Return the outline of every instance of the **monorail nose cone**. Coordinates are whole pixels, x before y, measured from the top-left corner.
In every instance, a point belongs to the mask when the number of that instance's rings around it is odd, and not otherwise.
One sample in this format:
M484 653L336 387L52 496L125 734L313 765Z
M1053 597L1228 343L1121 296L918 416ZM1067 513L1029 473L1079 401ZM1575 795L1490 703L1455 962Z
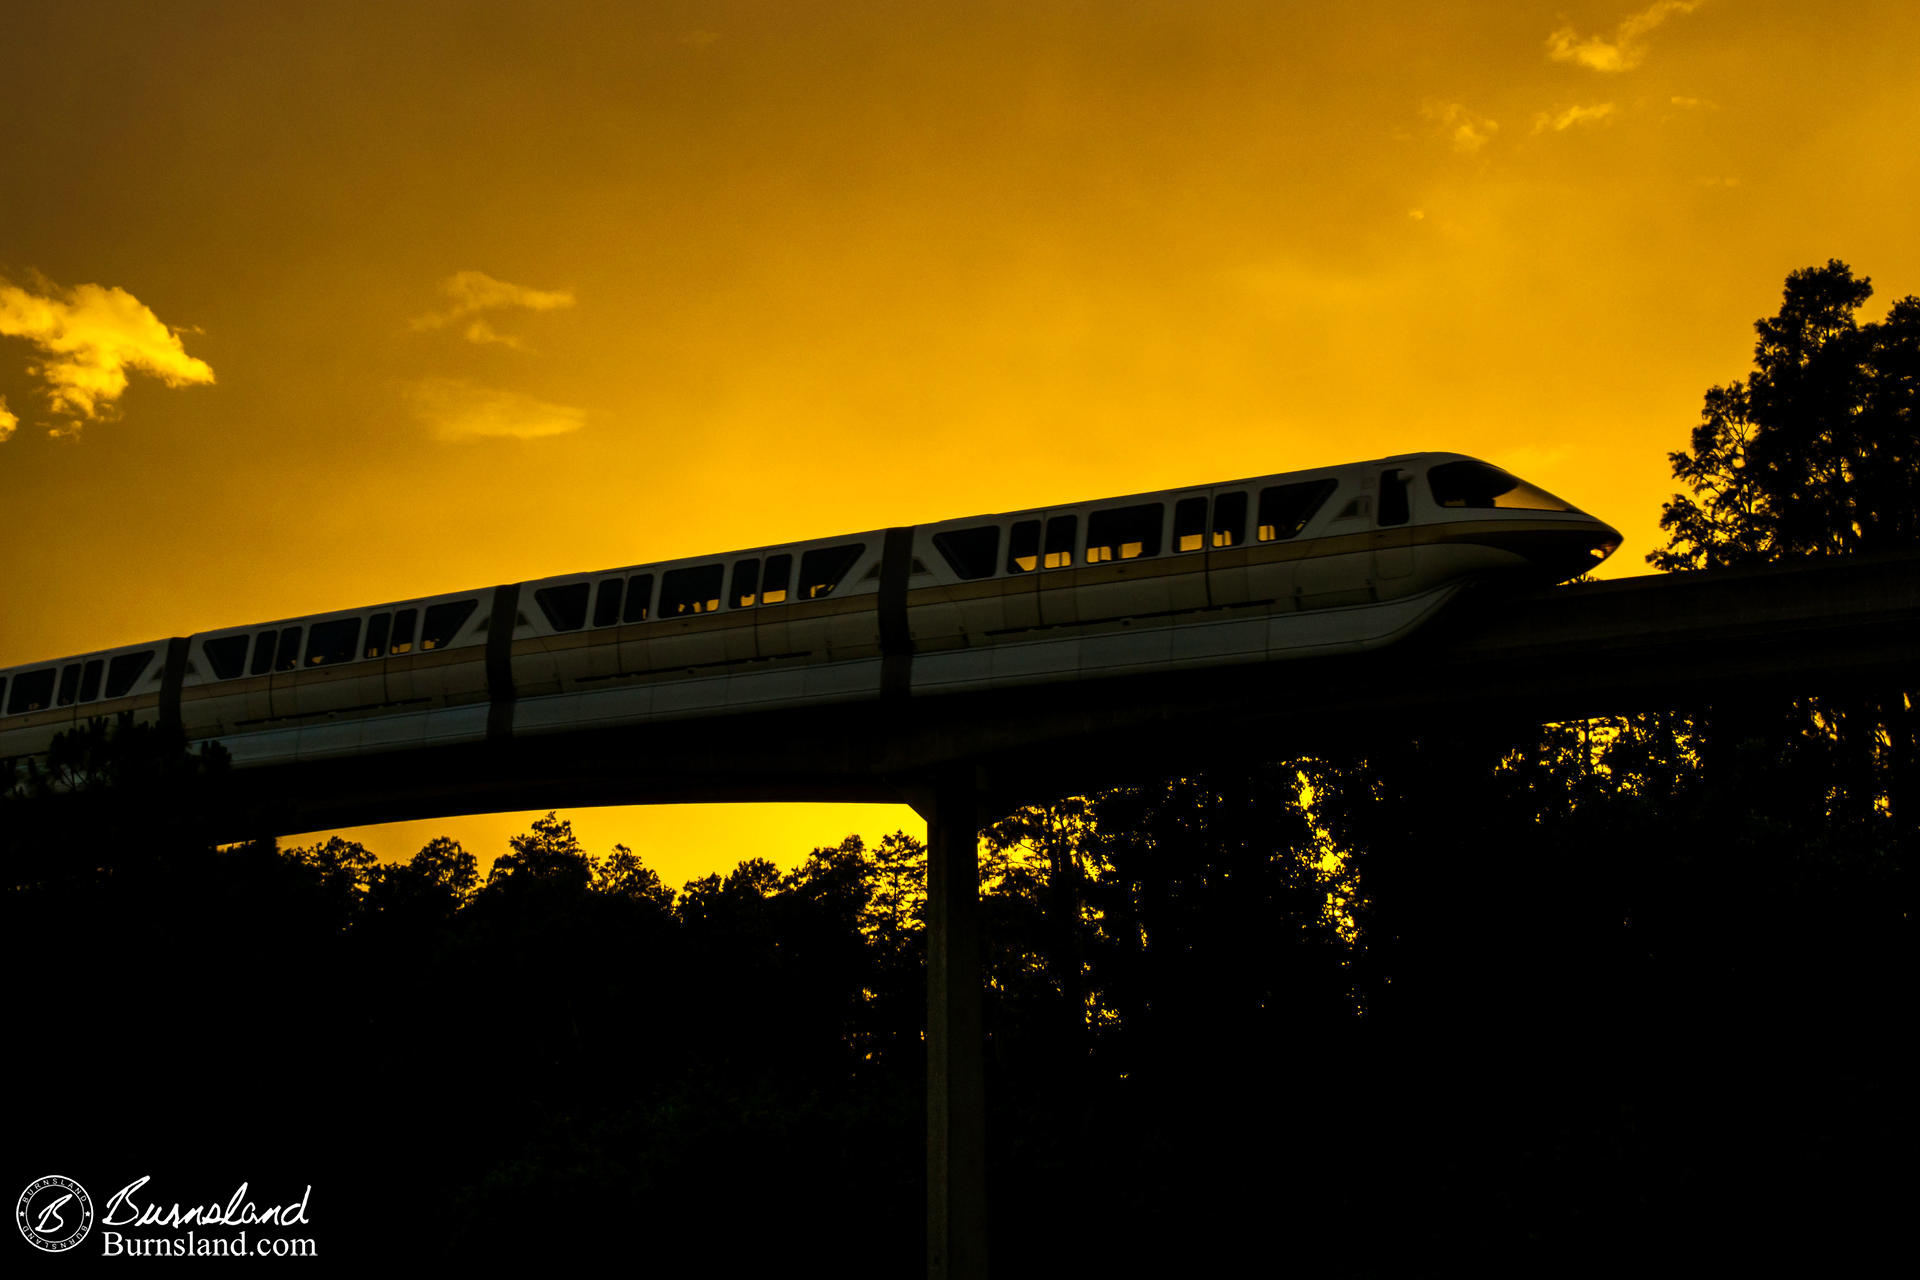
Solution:
M1582 527L1539 532L1534 535L1530 558L1552 583L1560 583L1590 571L1607 559L1621 545L1622 539L1617 529L1596 520Z
M1598 566L1616 551L1623 541L1621 534L1611 526L1601 522L1596 522L1596 527L1585 540L1584 552L1588 560L1577 572L1586 572Z

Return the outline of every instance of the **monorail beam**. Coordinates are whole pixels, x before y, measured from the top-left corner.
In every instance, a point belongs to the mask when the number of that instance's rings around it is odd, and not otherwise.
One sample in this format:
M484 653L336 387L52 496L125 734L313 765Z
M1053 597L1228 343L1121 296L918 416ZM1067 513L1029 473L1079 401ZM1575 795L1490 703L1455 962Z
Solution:
M1912 687L1920 668L1920 557L1912 555L1637 578L1518 594L1469 595L1409 641L1375 653L1037 684L972 693L701 718L239 770L234 780L251 809L231 838L464 813L587 805L786 800L888 801L899 797L902 782L984 762L994 772L993 808L1257 755L1274 756L1460 723L1540 722L1761 697Z

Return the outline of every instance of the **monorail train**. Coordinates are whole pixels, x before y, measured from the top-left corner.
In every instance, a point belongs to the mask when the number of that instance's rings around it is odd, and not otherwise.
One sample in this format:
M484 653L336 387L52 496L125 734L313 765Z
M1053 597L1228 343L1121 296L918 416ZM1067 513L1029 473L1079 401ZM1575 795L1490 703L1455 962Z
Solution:
M190 740L219 739L240 767L605 726L869 699L929 697L1033 683L1358 651L1389 644L1416 629L1467 583L1492 576L1554 584L1596 565L1620 544L1616 530L1487 462L1438 452L564 576L196 634L0 670L0 759L43 753L57 733L93 717L120 714L181 724Z

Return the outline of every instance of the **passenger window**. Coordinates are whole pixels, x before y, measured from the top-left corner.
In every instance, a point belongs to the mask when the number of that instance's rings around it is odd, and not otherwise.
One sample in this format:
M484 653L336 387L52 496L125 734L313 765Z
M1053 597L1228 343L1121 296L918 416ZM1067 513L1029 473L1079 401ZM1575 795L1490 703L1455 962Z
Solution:
M232 679L243 674L249 637L244 632L211 638L202 643L203 652L216 679Z
M536 602L554 631L565 632L581 629L586 623L590 585L584 581L557 587L540 588L534 592Z
M627 585L625 606L622 617L624 623L633 623L644 621L648 618L653 590L653 574L639 574L631 577Z
M310 634L306 662L308 666L336 664L354 660L360 633L360 619L341 619L315 624Z
M79 700L84 703L93 701L99 696L104 668L103 660L95 659L87 662L84 669L79 696Z
M43 709L51 702L56 674L56 668L50 668L16 675L13 680L13 689L7 705L9 714L22 714Z
M1206 545L1207 501L1206 497L1190 497L1179 501L1175 507L1173 538L1175 553L1184 553L1202 549Z
M1412 480L1411 474L1398 470L1389 470L1382 473L1378 524L1383 527L1406 524L1410 516L1409 491Z
M365 657L370 659L382 657L385 652L392 621L392 613L383 612L373 616L368 623L366 640L363 652Z
M731 608L745 608L753 606L757 601L760 563L757 559L737 561L733 568Z
M802 554L800 566L799 598L805 600L823 598L832 592L864 551L864 544L844 544L840 546L810 550Z
M1224 548L1240 545L1245 539L1247 516L1248 496L1245 491L1235 491L1217 495L1214 500L1211 547Z
M715 564L671 570L663 574L659 612L663 618L712 612L719 608L722 591L723 565Z
M624 579L616 577L602 580L598 586L594 604L593 625L597 628L612 625L619 621L623 592L625 584Z
M474 599L428 606L425 611L421 637L421 647L423 651L443 648L450 643L475 610L477 603Z
M81 667L79 663L70 663L60 670L59 687L56 699L56 705L63 706L72 705L77 695Z
M1015 523L1010 534L1008 552L1007 569L1009 573L1035 571L1039 566L1039 555L1041 522L1037 520L1026 520Z
M1064 515L1048 518L1042 567L1049 569L1072 566L1073 562L1074 545L1077 533L1077 515Z
M765 562L761 596L761 604L775 604L787 601L793 558L789 552L767 557Z
M1164 505L1155 503L1095 512L1089 517L1087 551L1087 563L1092 564L1152 556L1159 553Z
M291 671L297 668L303 627L289 627L281 630L274 660L274 671Z
M975 580L993 575L997 559L1000 529L995 524L970 529L945 531L933 535L933 544L958 577L964 580Z
M414 642L418 613L416 609L409 608L397 611L394 616L390 647L388 651L390 655L399 655L411 652Z
M1258 538L1261 542L1290 539L1298 535L1338 486L1333 477L1320 480L1273 487L1261 490L1258 517Z
M118 698L128 694L154 660L155 651L149 650L136 653L119 655L110 660L107 671L105 696L109 698Z
M278 632L272 628L258 632L255 642L253 657L249 673L255 676L271 672Z

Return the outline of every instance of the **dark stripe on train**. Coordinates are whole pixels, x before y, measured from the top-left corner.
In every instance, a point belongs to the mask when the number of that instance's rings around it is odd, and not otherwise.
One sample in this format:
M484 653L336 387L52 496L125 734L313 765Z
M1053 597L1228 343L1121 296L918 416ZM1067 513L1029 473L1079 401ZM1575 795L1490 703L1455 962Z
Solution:
M913 527L896 527L885 530L878 598L878 636L882 654L881 695L883 699L903 698L909 695L913 648L906 610L906 592L912 564Z
M189 639L176 637L167 640L159 705L159 723L163 729L180 729L183 724L181 713L181 693L188 661Z
M500 741L512 737L513 709L516 693L512 675L512 643L518 615L519 583L502 585L495 588L486 641L486 667L489 707L487 736L489 741Z

